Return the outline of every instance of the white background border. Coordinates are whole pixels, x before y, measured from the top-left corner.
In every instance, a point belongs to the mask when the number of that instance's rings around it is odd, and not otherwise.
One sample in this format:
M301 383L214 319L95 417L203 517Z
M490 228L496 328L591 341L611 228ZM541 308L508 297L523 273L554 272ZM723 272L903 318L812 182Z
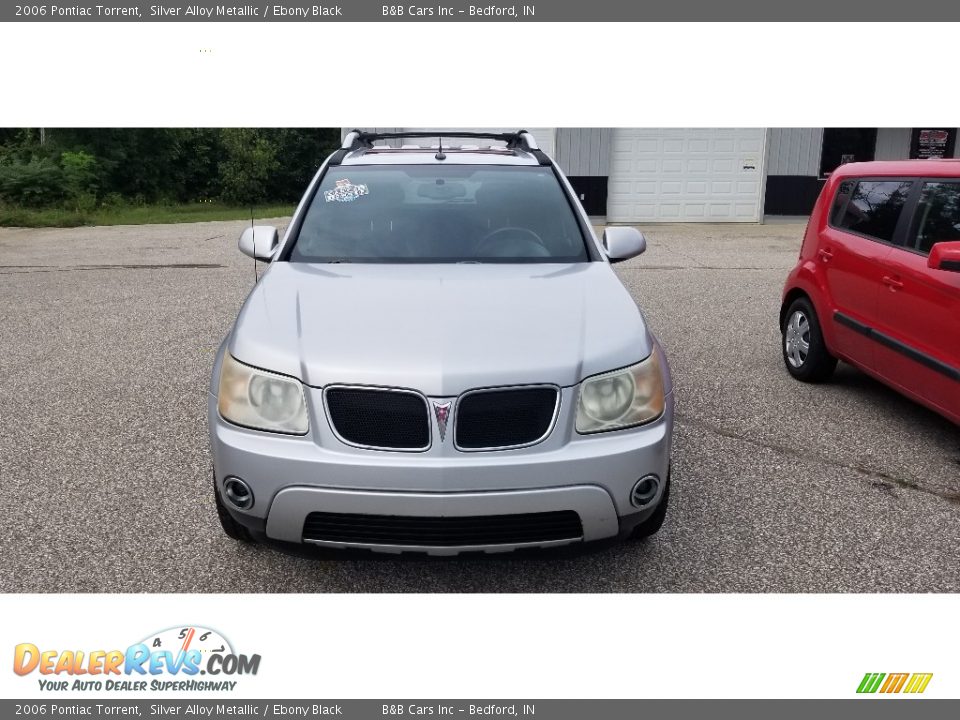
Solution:
M942 77L953 78L957 32L951 24L355 24L134 24L44 23L0 26L0 65L3 69L0 125L7 126L868 126L960 125L960 106ZM221 629L240 651L263 655L262 670L236 696L367 697L852 697L863 672L935 672L926 696L958 698L956 596L533 596L49 596L1 596L0 654L25 641L56 649L120 648L152 631L187 622ZM36 695L36 682L0 670L0 693L7 697ZM731 92L729 76L750 77L745 86Z
M10 126L393 126L596 126L600 127L709 126L786 127L819 126L911 126L919 122L957 127L958 106L950 85L956 60L957 26L949 23L292 23L29 23L1 25L0 66L4 68L0 124ZM748 78L743 87L732 90L730 79Z
M687 697L692 698L852 698L864 672L934 672L924 697L959 697L955 652L960 643L954 596L843 595L380 595L112 596L28 596L4 599L5 622L0 633L0 649L12 659L14 645L28 641L43 650L122 650L152 633L171 626L197 624L215 629L230 640L236 652L263 656L259 675L243 679L229 698L629 698ZM21 678L6 670L0 673L0 694L9 697L50 697L37 689L38 672Z

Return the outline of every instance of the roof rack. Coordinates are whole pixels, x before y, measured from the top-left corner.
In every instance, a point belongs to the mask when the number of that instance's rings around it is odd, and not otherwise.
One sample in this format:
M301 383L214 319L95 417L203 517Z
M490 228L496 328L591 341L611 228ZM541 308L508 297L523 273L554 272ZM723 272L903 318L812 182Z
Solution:
M506 149L526 151L535 157L540 165L551 165L550 159L540 148L532 134L525 130L509 133L458 131L442 131L376 132L367 132L359 130L353 130L344 137L341 147L330 159L329 165L340 165L348 153L356 150L372 148L375 140L382 140L408 138L439 138L482 139L502 141L506 143Z

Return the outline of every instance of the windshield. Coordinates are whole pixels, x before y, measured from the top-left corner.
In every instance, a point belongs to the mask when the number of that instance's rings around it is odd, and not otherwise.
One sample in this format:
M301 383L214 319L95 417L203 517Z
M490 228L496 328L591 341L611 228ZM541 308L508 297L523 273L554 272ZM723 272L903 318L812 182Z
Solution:
M294 262L452 263L456 262L557 263L589 261L582 230L556 176L550 167L482 166L457 165L437 166L371 166L340 166L329 168L312 200L287 259Z

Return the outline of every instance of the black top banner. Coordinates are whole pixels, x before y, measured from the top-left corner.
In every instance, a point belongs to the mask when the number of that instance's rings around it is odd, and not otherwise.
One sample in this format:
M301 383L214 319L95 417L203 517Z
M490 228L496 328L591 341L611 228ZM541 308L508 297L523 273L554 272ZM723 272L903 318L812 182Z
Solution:
M470 3L457 0L411 3L390 3L383 0L347 0L324 2L295 2L242 4L165 2L143 3L137 2L104 4L36 2L0 5L0 22L61 22L347 22L369 21L392 22L444 21L449 22L546 22L705 21L709 22L792 21L822 21L839 22L890 21L903 22L934 17L939 22L960 20L960 4L924 1L908 4L886 0L851 0L839 4L830 0L808 0L802 3L772 2L768 0L675 0L671 2L625 2L621 0L551 0L519 2ZM869 31L861 27L850 29L852 33Z

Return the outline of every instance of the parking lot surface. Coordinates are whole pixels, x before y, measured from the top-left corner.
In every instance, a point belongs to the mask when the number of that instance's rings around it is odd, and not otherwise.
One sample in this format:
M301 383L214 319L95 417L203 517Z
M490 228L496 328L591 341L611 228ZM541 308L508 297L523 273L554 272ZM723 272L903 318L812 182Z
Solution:
M540 592L821 592L960 591L960 429L843 364L829 384L814 386L793 382L781 365L777 319L781 285L798 252L803 224L647 226L648 252L616 268L669 353L676 387L677 423L670 512L661 534L645 542L611 543L574 550L446 559L352 553L284 553L273 548L238 544L221 534L213 504L206 424L206 392L214 354L254 279L253 262L235 249L243 221L178 225L36 230L0 228L0 544L0 590L7 592Z

